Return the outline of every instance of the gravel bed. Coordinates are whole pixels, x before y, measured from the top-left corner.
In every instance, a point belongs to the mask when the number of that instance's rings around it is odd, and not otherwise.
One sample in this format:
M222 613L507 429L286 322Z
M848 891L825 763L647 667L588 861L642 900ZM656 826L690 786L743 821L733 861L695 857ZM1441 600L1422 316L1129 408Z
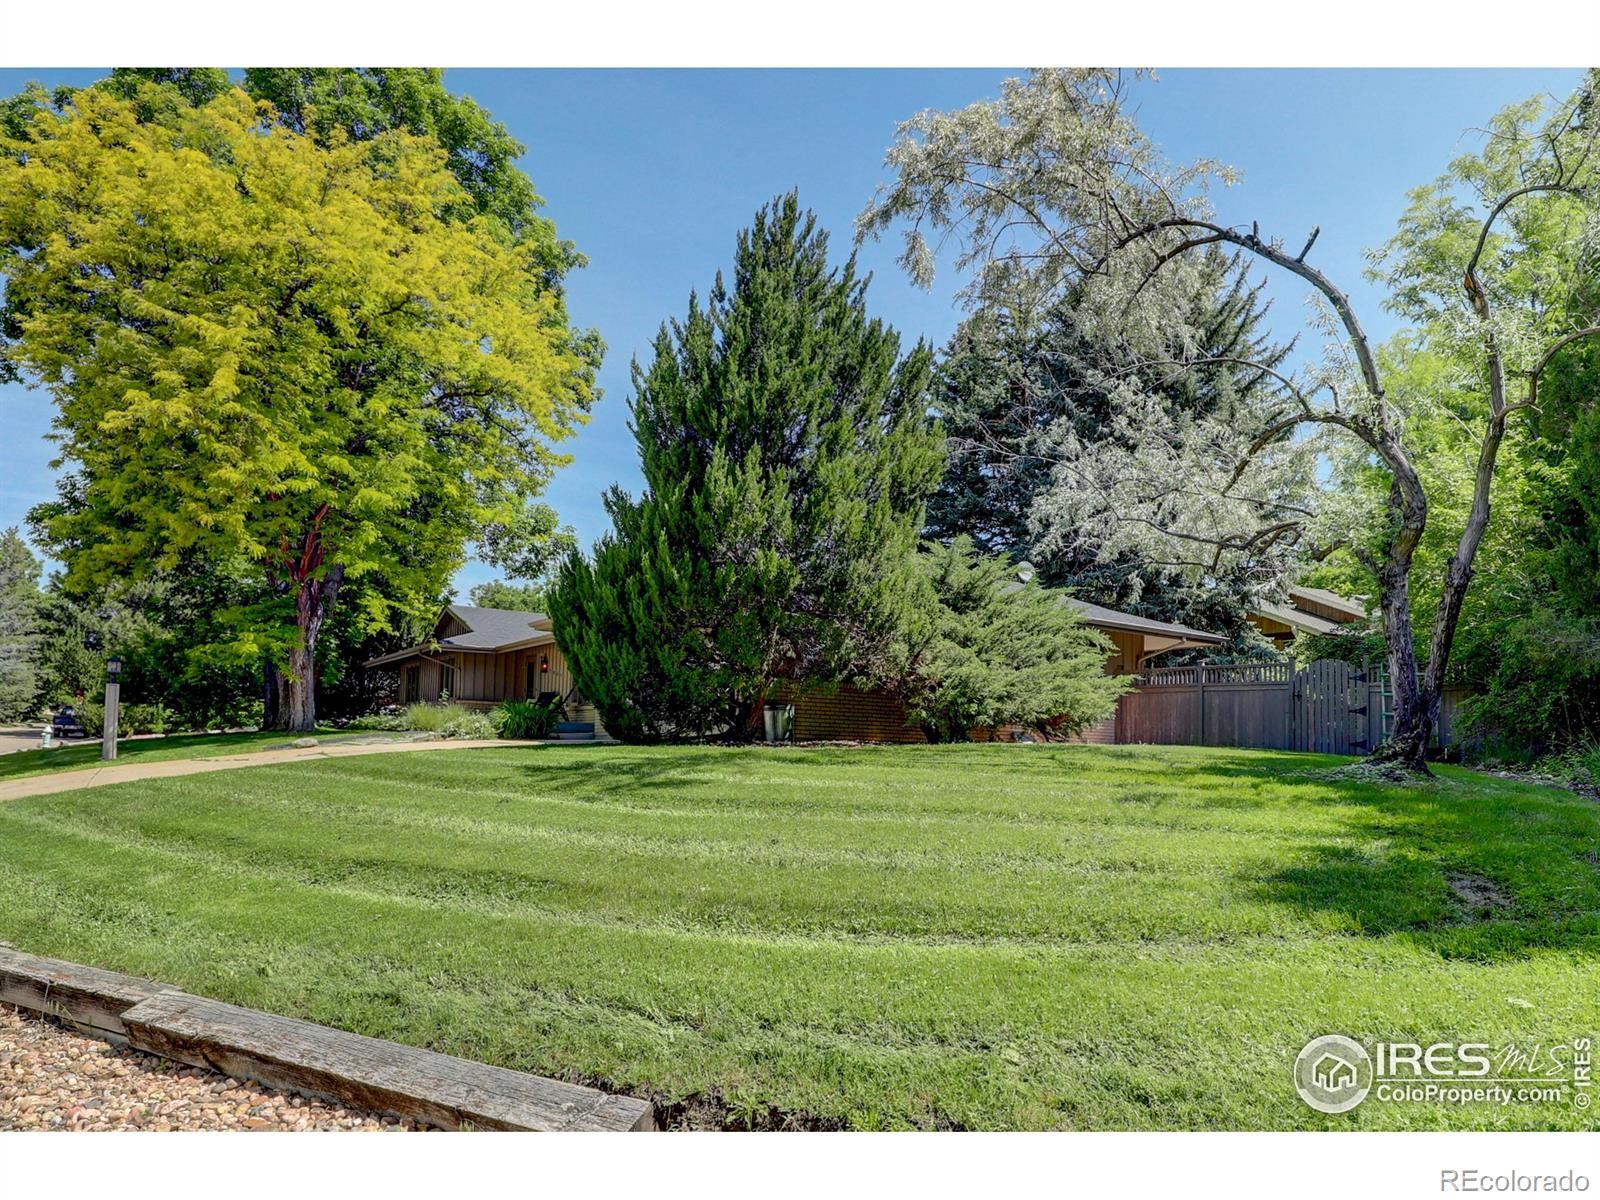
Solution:
M271 1131L310 1130L396 1131L423 1128L410 1121L376 1115L223 1076L83 1036L45 1019L0 1004L0 1130L260 1130Z

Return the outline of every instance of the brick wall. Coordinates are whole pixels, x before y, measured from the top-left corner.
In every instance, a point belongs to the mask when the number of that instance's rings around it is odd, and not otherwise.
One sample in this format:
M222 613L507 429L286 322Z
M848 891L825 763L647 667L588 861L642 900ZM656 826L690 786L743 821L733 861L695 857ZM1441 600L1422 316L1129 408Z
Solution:
M1118 713L1112 715L1098 722L1085 727L1082 731L1068 740L1077 743L1110 745L1117 743Z
M831 693L798 691L789 685L779 685L770 695L770 703L790 702L796 706L791 738L796 741L861 741L899 743L926 743L926 737L918 726L907 724L905 709L899 702L884 693L844 686ZM1088 727L1067 741L1080 743L1109 744L1116 743L1116 715ZM976 742L1014 742L1022 726L1009 725L996 728L974 728L968 735Z
M800 691L789 685L779 685L770 696L773 703L793 702L795 709L792 736L795 741L859 740L880 742L921 743L927 740L921 729L907 723L905 707L887 694L844 686L832 692Z
M1080 732L1064 739L1067 743L1086 744L1116 744L1117 717L1113 714L1099 722L1089 725ZM969 736L973 742L1015 742L1019 733L1030 732L1020 725L1006 725L994 728L977 727L969 731Z

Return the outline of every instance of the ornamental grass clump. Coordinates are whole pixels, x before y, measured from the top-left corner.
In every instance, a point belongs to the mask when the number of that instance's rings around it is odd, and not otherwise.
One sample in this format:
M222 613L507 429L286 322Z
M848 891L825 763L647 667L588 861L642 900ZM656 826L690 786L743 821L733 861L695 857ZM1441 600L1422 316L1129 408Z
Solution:
M469 709L454 703L430 703L418 702L408 706L400 723L401 728L409 731L438 733L443 738L457 739L489 739L496 736L495 724L489 714Z
M542 739L550 736L561 714L560 704L543 704L533 701L508 699L502 702L494 714L500 737L508 739Z

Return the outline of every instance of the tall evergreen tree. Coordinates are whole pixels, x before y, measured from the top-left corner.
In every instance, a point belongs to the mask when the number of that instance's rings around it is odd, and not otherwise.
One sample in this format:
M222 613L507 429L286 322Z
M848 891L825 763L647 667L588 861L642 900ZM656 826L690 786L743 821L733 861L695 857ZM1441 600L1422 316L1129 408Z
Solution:
M597 543L592 563L571 555L549 602L580 690L598 706L609 730L627 739L654 740L751 733L767 688L780 677L811 681L882 677L895 671L906 628L926 612L926 585L914 558L925 501L943 471L941 436L926 421L932 356L923 344L902 357L897 333L866 313L866 286L852 257L840 269L828 266L826 235L792 192L759 211L753 227L739 235L731 285L719 275L705 306L692 295L686 317L661 328L649 369L634 365L633 427L648 489L636 500L613 488L606 501L616 530Z
M40 638L40 565L15 526L0 532L0 721L15 721L27 715L34 708L37 692L37 660Z

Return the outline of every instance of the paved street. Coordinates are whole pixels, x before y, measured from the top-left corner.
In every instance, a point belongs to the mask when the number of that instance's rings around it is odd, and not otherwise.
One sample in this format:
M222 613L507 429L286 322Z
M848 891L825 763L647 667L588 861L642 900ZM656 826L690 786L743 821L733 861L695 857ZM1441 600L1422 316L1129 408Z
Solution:
M0 754L38 748L40 744L41 729L22 726L0 726Z

